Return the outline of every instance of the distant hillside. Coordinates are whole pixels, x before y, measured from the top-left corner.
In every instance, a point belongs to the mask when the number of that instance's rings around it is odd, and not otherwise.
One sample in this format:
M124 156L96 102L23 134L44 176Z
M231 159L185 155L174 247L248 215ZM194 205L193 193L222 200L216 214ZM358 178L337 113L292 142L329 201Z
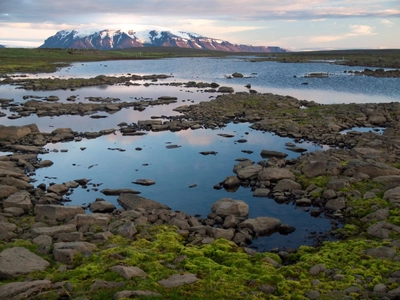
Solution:
M46 39L44 43L40 48L62 48L85 49L94 49L103 50L122 49L136 47L173 47L222 51L233 52L286 52L286 50L276 46L258 46L235 44L225 41L217 39L205 37L198 34L179 31L159 31L155 30L139 31L138 32L131 30L126 31L122 30L110 30L107 29L88 33L75 30L63 30L58 32L54 35Z
M5 46L4 45L0 45L0 48L5 48Z

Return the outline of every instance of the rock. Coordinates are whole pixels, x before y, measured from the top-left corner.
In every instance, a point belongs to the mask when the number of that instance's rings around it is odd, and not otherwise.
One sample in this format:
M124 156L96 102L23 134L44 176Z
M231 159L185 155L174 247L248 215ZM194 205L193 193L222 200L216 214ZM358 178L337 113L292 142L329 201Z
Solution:
M382 238L380 239L385 239L389 238L391 231L393 231L397 233L400 233L400 227L384 221L380 221L376 223L375 223L367 228L367 233L375 237Z
M74 258L77 254L81 253L85 255L91 254L91 252L98 248L93 244L86 242L61 242L59 243L55 243L54 245L53 254L56 261L67 264L71 264L72 263Z
M335 190L333 191L338 191L342 189L350 186L349 180L344 178L332 178L327 184L327 188L330 189Z
M241 200L236 200L229 198L223 198L215 202L211 207L211 211L217 215L224 218L229 215L233 215L236 217L247 217L249 212L249 208L247 204L245 202Z
M135 298L140 297L138 298L147 297L161 297L163 296L159 293L145 290L136 290L132 291L128 290L124 290L126 291L123 291L115 293L114 298L114 300L122 299Z
M36 216L40 218L45 218L51 220L60 221L64 221L73 219L77 214L83 214L85 213L83 208L79 206L72 206L50 205L36 205L34 211Z
M14 193L5 199L3 201L3 206L4 208L13 207L17 207L22 209L26 212L33 208L33 205L30 198L30 194L26 191L17 191L19 192Z
M361 219L362 222L367 223L374 220L381 221L385 220L390 216L390 212L389 207L386 207L386 208L378 210L367 215Z
M231 87L221 86L220 88L219 86L218 92L223 93L233 93L234 91L235 90Z
M37 125L33 124L29 125L23 126L0 126L0 141L5 141L13 143L19 140L32 133L39 133L39 129L38 129Z
M375 248L371 248L364 251L365 254L370 256L382 258L394 258L397 254L396 255L396 251L394 248L382 246L382 247Z
M390 201L391 202L397 203L400 202L400 186L395 188L387 190L384 194L383 198Z
M289 155L287 153L271 150L262 150L260 154L262 156L260 157L267 158L273 157L280 158L285 158Z
M108 269L117 273L122 277L125 279L130 279L134 277L141 277L146 278L148 274L141 269L137 267L133 266L124 266L118 265L116 266L111 267Z
M104 189L100 191L105 195L110 196L118 196L125 193L128 194L128 193L135 194L140 194L141 192L131 189Z
M133 183L135 184L147 186L154 185L155 183L155 181L150 179L138 179L134 182Z
M283 235L286 235L291 233L295 231L296 229L295 227L287 224L283 224L278 227L278 232Z
M88 226L94 225L106 227L108 224L110 220L111 216L107 214L104 214L95 213L91 214L77 214L75 217L76 222L76 226L79 227L86 225L90 225Z
M111 203L99 198L100 199L96 199L96 201L90 204L89 209L92 213L109 213L113 212L116 208L114 204Z
M34 281L16 282L7 283L0 285L0 299L16 300L19 299L30 299L34 297L38 294L45 290L50 289L51 285L51 280L32 280Z
M285 179L295 180L295 176L289 169L276 167L269 167L261 170L258 174L258 180L261 181L267 181L276 182Z
M197 281L198 280L196 275L188 273L189 274L176 274L171 276L167 279L165 279L158 281L159 284L166 288L170 288L177 287L187 284L191 284Z
M253 197L269 197L270 191L270 189L264 188L259 188L255 190L253 194Z
M36 227L31 229L31 232L33 236L37 236L44 235L52 237L56 237L60 234L63 233L67 233L74 232L77 230L76 225L72 224L65 224L63 225L47 227Z
M308 299L312 300L316 300L320 298L320 292L317 290L310 290L306 292L305 295Z
M0 199L3 199L8 197L13 194L17 192L19 190L14 186L4 185L0 185Z
M262 166L258 165L251 165L242 168L237 171L237 177L242 180L248 180L257 178L257 177L259 173L262 169Z
M259 217L252 219L248 219L239 224L239 228L247 228L251 230L257 234L258 235L266 235L277 231L279 226L281 225L281 221L279 219L270 217Z
M104 290L111 289L120 289L124 287L126 283L122 282L113 282L101 280L96 280L90 287L90 291Z
M377 284L373 287L373 292L380 293L386 293L387 291L387 286L385 284L381 283Z
M322 264L318 264L314 266L309 269L309 271L310 275L315 276L326 270L326 267Z
M9 208L5 208L4 207L3 212L7 214L11 214L12 216L17 217L21 216L26 213L25 212L22 208L16 207L7 207Z
M347 163L342 173L346 176L352 176L355 174L359 173L368 175L371 178L394 175L400 175L400 170L394 167L392 167L384 163L378 162L370 162L364 161L354 160Z
M281 179L283 180L279 180L273 190L274 192L281 191L281 192L286 191L300 190L302 188L300 184L291 179Z
M333 199L335 200L330 200L326 203L325 207L326 209L334 211L344 209L346 206L345 200L343 199Z
M236 72L231 75L231 76L235 78L243 78L244 77L243 74L239 73L240 72Z
M35 271L43 271L51 264L37 255L22 247L14 247L6 249L0 253L0 279L9 279L18 277L25 274L28 274Z
M239 222L235 216L233 215L229 215L227 216L226 216L223 224L223 228L227 229L230 228L236 228L239 223Z
M133 238L131 237L137 233L137 230L134 224L135 223L128 221L130 222L127 222L122 226L119 228L118 227L117 233L123 237L128 238Z
M222 238L226 239L227 240L232 240L235 234L235 229L231 228L227 229L218 228L214 227L208 227L207 230L207 232L210 236L211 237L215 239Z
M168 206L149 199L135 195L135 194L128 193L124 193L119 196L117 200L118 202L124 209L129 210L135 210L142 209L146 211L149 211L153 209L164 209L171 210Z
M307 198L303 198L305 197L298 199L295 200L296 206L311 206L312 204L312 203L311 199Z
M223 187L225 188L229 188L236 187L240 186L241 182L237 176L227 176L223 182Z

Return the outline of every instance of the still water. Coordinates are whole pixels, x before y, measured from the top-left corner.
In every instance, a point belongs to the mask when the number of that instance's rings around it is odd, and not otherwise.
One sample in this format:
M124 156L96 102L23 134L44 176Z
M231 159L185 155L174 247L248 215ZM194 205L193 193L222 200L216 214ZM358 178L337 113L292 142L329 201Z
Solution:
M297 143L288 138L281 138L272 134L251 130L248 124L229 124L224 128L214 130L204 129L175 132L149 132L145 136L126 137L117 133L90 140L45 145L49 152L39 158L52 160L55 164L49 168L37 170L35 178L36 183L61 183L80 178L91 179L88 189L78 188L69 196L71 205L89 204L100 197L117 205L116 197L105 196L99 192L104 188L132 188L140 191L142 196L168 205L174 210L180 210L192 215L199 214L206 217L215 201L225 197L243 200L249 204L250 217L267 216L279 218L282 222L296 227L296 231L286 237L277 233L254 241L253 245L261 251L277 247L296 247L314 242L307 237L313 232L323 232L331 228L330 221L321 216L317 218L311 217L309 213L292 205L277 204L273 199L252 197L251 189L241 187L236 191L214 190L213 186L233 174L232 170L237 158L247 158L257 162L261 160L260 152L264 149L288 152L290 158L300 155L285 149L285 142ZM77 97L77 102L87 102L89 96L118 98L122 101L134 101L145 98L155 99L165 95L178 97L178 103L149 107L142 113L131 108L122 110L102 119L93 119L87 116L38 117L34 116L11 120L6 117L0 119L2 125L22 125L36 123L42 132L50 132L56 128L69 127L79 132L116 128L119 122L131 123L163 115L177 115L171 110L180 105L208 101L218 95L197 89L164 85L170 82L200 81L234 87L236 92L247 91L246 84L250 84L256 91L288 95L325 104L335 103L391 102L400 100L400 79L378 78L349 75L346 70L361 70L365 68L340 66L323 63L283 64L272 62L250 62L240 58L187 58L156 60L78 63L52 74L38 74L33 77L93 77L101 74L118 76L130 73L142 75L157 74L167 74L173 77L144 86L142 81L139 86L109 86L84 88L73 91L47 91L37 92L21 90L9 85L0 85L0 98L13 98L15 102L22 103L24 95L46 96L58 95L61 102L66 102L66 98L73 95ZM144 178L153 179L157 184L146 187L136 185L131 182ZM305 73L328 72L329 78L304 78ZM326 149L326 147L303 142L299 145L311 151ZM235 72L241 72L245 77L232 79L226 77ZM216 151L217 155L201 156L200 151ZM232 138L221 137L217 133L228 133L236 136ZM246 139L247 143L237 143L237 139ZM172 144L180 146L174 149L166 148ZM7 110L1 110L8 115L13 114ZM243 150L252 150L251 154L244 153ZM111 150L118 148L124 151Z

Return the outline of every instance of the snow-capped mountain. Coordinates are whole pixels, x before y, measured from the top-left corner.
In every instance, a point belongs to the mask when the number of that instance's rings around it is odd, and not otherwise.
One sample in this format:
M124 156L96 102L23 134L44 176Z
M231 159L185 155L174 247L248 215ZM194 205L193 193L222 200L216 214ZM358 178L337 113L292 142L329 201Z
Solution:
M233 44L227 41L205 37L198 34L180 31L173 31L167 30L163 31L153 30L138 31L130 30L110 30L106 29L101 31L88 32L73 30L63 30L58 32L54 35L46 39L44 43L40 48L63 48L107 50L128 48L135 47L150 47L155 46L189 48L195 49L214 50L234 52L286 52L286 50L279 47L256 46Z

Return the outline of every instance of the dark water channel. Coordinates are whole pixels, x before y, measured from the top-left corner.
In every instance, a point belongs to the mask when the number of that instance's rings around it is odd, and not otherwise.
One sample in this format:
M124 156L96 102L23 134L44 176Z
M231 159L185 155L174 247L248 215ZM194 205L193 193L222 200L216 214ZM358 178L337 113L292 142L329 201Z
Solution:
M252 244L261 251L279 247L297 247L304 244L309 245L315 241L309 238L313 232L322 233L331 229L331 222L322 215L316 218L311 217L307 209L276 203L273 199L253 197L250 189L241 187L236 191L216 190L212 187L234 173L232 169L238 158L247 158L257 162L261 160L260 152L264 149L288 152L290 159L300 154L286 150L285 143L292 142L311 151L322 150L327 147L304 142L298 143L288 138L281 138L273 134L256 131L249 128L249 124L230 124L217 130L202 129L173 132L150 132L143 136L123 136L118 133L78 142L51 144L44 146L50 152L39 157L55 162L50 168L36 170L35 183L61 183L80 178L91 179L87 189L77 188L69 197L71 206L88 204L100 197L116 204L116 197L105 196L99 191L104 188L132 188L140 191L142 196L168 205L174 210L180 210L192 215L199 214L204 218L210 211L211 204L224 197L247 201L250 209L249 217L268 216L279 218L282 222L296 227L296 232L286 236L278 233L255 240ZM134 101L145 98L155 99L165 95L178 97L178 103L151 107L141 112L131 109L124 109L103 119L93 119L88 116L37 117L33 116L13 120L3 117L0 121L2 125L22 125L36 123L42 132L50 132L56 128L69 127L78 132L93 131L117 127L120 122L131 123L157 116L178 114L171 109L181 105L208 101L218 95L195 89L162 85L162 83L196 81L212 82L234 87L236 91L246 91L245 85L249 83L259 92L271 92L324 103L377 102L390 102L400 100L400 79L379 79L347 75L344 70L364 69L319 63L302 64L252 63L239 58L221 59L195 59L183 58L151 61L79 63L53 74L39 74L38 77L92 77L102 74L108 75L137 74L172 74L172 78L157 82L147 87L141 86L113 86L84 88L71 91L32 92L5 85L0 86L0 98L13 98L15 102L22 103L24 95L48 96L57 95L63 103L71 95L77 96L77 102L85 102L88 96L119 98L123 101ZM328 78L302 78L308 72L327 72L332 75ZM157 183L148 187L132 184L136 179L150 178ZM227 80L226 76L234 72L242 72L247 78ZM216 155L200 155L200 151L217 151ZM234 134L233 138L220 137L219 133ZM172 144L181 146L173 150L166 147ZM246 143L238 143L237 139L246 139ZM251 155L242 151L252 150ZM3 110L9 117L11 112ZM301 84L307 80L307 85Z

